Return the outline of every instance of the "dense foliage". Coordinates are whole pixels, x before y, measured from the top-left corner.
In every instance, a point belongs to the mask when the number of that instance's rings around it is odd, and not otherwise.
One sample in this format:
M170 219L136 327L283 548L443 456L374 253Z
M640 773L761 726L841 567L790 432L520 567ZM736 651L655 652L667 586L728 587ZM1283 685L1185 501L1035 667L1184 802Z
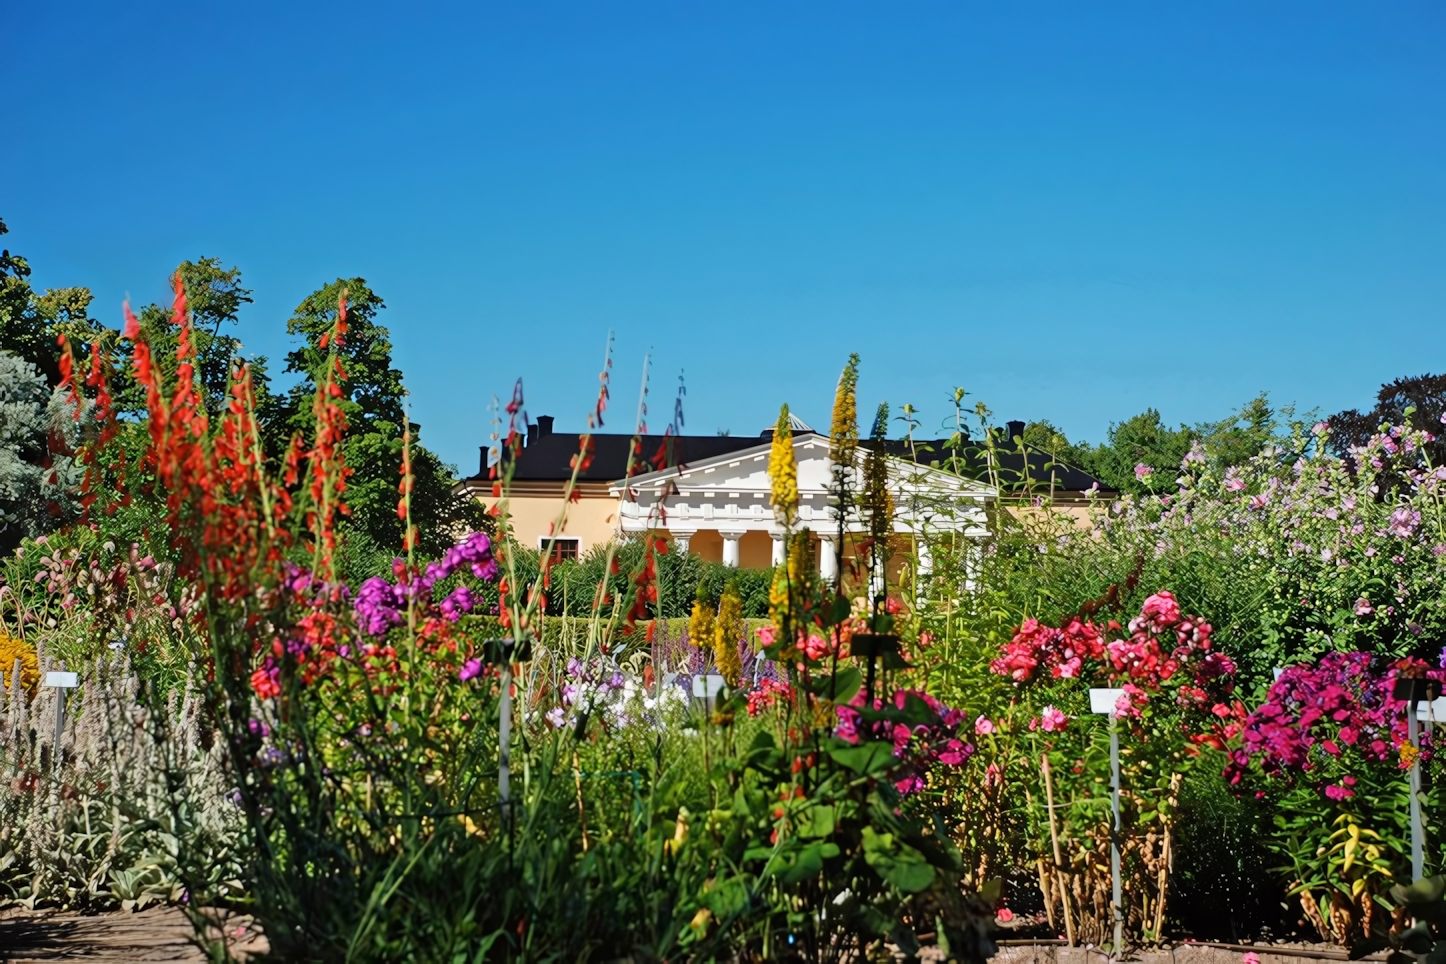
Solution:
M29 291L24 259L0 257L5 350L0 357L0 503L11 543L0 591L1 763L0 901L93 908L177 902L208 935L208 906L247 906L261 922L277 959L456 960L862 960L892 954L978 961L992 954L995 926L1011 917L1027 933L1101 945L1112 932L1110 844L1121 850L1124 936L1137 947L1176 937L1316 936L1354 949L1435 949L1435 883L1409 888L1411 780L1419 781L1427 874L1446 859L1435 732L1412 736L1397 683L1446 677L1446 517L1434 425L1410 385L1382 398L1382 425L1299 423L1259 399L1223 422L1171 429L1154 410L1113 426L1104 446L1075 446L1047 422L1000 430L981 406L972 442L961 409L939 466L991 485L986 540L962 539L945 522L976 507L953 498L899 494L903 468L885 454L892 408L881 405L866 443L856 425L857 355L840 378L830 436L833 504L848 512L857 550L835 580L823 581L800 520L787 405L774 433L768 468L785 561L768 571L738 571L672 552L661 527L563 563L509 540L509 459L498 459L496 516L452 496L450 472L419 444L376 295L358 277L324 286L293 313L288 390L272 392L263 360L244 362L230 329L250 295L236 270L209 258L181 265L170 308L145 307L116 332L85 318L85 296ZM1061 510L1040 480L1003 471L1002 449L1083 465L1116 491ZM62 665L81 673L58 745L51 728L61 691L37 683ZM1120 744L1119 832L1112 830L1110 736ZM520 385L499 444L517 451ZM1105 713L1091 713L1090 688L1120 689Z

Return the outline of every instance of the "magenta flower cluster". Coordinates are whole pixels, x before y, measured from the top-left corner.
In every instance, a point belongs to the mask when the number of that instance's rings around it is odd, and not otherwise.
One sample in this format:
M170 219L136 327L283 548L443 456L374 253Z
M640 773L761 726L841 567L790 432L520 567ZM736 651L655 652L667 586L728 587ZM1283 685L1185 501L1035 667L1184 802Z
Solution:
M429 563L421 573L409 572L401 559L395 560L392 566L397 582L390 582L381 577L373 577L365 581L357 591L354 607L359 627L368 635L381 636L392 628L405 623L408 606L414 602L423 610L431 607L433 587L466 567L478 580L493 581L499 573L489 537L485 533L473 532L447 551L441 560ZM473 589L463 585L456 588L437 604L441 617L453 623L482 601Z
M965 712L946 706L923 690L900 689L894 692L893 699L896 709L905 710L910 697L917 698L931 709L938 719L912 726L886 719L865 720L861 712L867 701L862 690L848 704L835 707L839 722L834 734L848 743L857 745L861 738L892 741L895 757L901 761L894 780L895 787L902 793L918 792L927 786L927 772L935 765L960 766L973 755L976 747L959 739L956 732L966 719ZM883 700L875 699L875 712L883 710Z
M1339 801L1354 796L1355 777L1347 771L1356 766L1392 763L1407 737L1406 704L1391 697L1395 679L1403 671L1442 679L1446 672L1428 669L1422 660L1405 660L1379 667L1369 652L1330 653L1314 664L1287 668L1269 690L1266 702L1247 717L1241 733L1241 747L1233 752L1225 774L1232 784L1240 784L1253 762L1267 775L1287 777L1303 776L1317 784L1328 798Z

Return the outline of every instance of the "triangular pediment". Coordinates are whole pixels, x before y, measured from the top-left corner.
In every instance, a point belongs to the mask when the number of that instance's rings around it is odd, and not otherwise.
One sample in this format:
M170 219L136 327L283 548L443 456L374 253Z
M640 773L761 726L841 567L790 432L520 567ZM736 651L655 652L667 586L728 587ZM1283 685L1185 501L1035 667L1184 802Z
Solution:
M706 495L720 492L755 493L771 490L768 466L772 441L763 441L758 445L730 453L636 476L629 480L615 482L609 487L621 496L625 487L635 494ZM992 499L996 493L990 486L902 458L888 456L891 487L894 491L924 490L980 499ZM816 433L794 435L792 439L798 471L798 486L801 494L824 495L833 484L833 463L829 459L829 438ZM856 456L856 467L860 479L867 452L860 448Z

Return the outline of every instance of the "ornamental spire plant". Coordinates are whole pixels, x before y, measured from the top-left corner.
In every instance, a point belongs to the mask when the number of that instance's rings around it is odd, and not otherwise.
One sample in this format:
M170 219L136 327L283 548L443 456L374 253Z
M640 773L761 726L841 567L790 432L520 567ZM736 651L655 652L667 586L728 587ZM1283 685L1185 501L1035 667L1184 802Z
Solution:
M778 523L786 529L791 528L796 519L799 498L797 478L797 466L792 441L788 405L784 404L781 408L772 439L768 469L771 482L771 502Z

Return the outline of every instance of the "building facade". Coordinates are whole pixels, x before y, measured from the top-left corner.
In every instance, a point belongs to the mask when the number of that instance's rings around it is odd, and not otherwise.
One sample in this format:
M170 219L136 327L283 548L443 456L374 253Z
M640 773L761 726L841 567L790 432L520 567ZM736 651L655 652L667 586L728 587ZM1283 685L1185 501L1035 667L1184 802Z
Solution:
M643 436L635 449L632 436L593 434L591 458L577 475L570 503L565 498L581 443L578 435L553 433L551 417L542 416L529 429L525 445L512 464L506 511L513 538L542 550L550 545L555 559L577 558L620 536L652 531L706 560L747 568L766 568L781 559L783 540L769 501L771 486L767 471L772 431L757 437L707 436ZM943 441L910 443L896 440L878 443L888 455L889 487L896 508L894 527L897 537L949 532L972 541L987 537L987 509L998 494L994 487L976 479L992 477L988 471L971 471L972 478L944 470L928 461L944 449ZM832 576L840 559L852 556L853 534L864 528L856 514L845 520L842 546L828 490L834 479L827 438L795 418L793 440L799 480L799 527L810 530L822 572ZM1002 468L1018 477L1026 465L1046 481L1054 503L1079 502L1079 493L1099 484L1083 473L1054 463L1042 454ZM492 508L498 501L484 448L480 473L460 485ZM926 547L919 561L927 567Z

